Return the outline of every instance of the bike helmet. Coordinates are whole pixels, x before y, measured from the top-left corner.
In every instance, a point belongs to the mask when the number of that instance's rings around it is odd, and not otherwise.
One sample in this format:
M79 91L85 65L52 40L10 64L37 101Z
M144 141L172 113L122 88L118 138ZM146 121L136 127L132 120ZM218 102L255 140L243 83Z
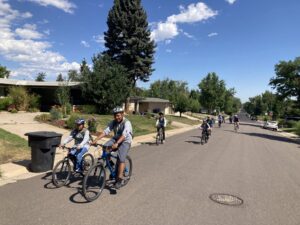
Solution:
M77 119L76 121L75 119L75 124L80 125L85 124L85 120L83 119Z
M118 106L114 108L112 112L114 113L112 114L123 113L124 112L123 108L119 106Z

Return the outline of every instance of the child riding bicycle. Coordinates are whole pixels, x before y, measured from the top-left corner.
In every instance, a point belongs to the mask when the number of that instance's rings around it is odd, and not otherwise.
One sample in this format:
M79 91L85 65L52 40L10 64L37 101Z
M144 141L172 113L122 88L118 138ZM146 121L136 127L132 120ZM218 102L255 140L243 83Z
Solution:
M165 130L167 123L167 121L162 112L159 113L159 118L156 120L157 134L161 128L162 129L163 137L163 142L165 142Z
M74 139L75 140L75 144L71 151L68 153L72 155L76 158L75 168L75 172L79 172L80 174L83 170L82 165L82 158L85 153L88 152L89 147L90 147L89 143L90 139L90 135L89 130L88 130L84 127L85 123L85 119L78 119L75 121L76 127L70 134L69 137L67 137L59 147L65 147L66 144L70 142Z

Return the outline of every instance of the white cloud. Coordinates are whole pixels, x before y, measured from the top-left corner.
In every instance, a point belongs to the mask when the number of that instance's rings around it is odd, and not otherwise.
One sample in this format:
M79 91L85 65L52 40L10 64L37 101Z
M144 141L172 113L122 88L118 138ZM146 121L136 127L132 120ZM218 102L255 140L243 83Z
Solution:
M167 54L168 53L172 53L172 50L170 49L166 49Z
M83 40L81 41L81 45L82 45L87 48L91 47L90 46L89 43Z
M167 39L171 39L175 37L180 34L178 26L179 23L192 23L204 21L214 17L219 14L218 13L218 12L211 9L204 3L200 2L199 2L195 4L191 4L186 8L182 5L179 6L180 13L178 14L169 16L165 22L161 22L154 24L154 28L152 32L151 33L151 38L157 42L166 40ZM185 32L182 33L187 36L192 38L192 36Z
M94 41L100 44L104 44L105 42L104 35L96 35L94 36L93 37Z
M42 34L37 31L36 30L36 25L34 24L26 24L22 27L24 28L17 28L15 31L15 32L20 38L25 39L40 39L44 36Z
M180 14L169 16L167 19L167 21L175 23L190 23L199 22L205 20L206 20L217 15L219 13L216 11L214 11L208 7L205 3L200 2L196 4L190 4L187 8L187 9L182 6L180 8Z
M171 43L173 41L169 40L166 40L165 43L167 45Z
M237 0L224 0L230 4L234 4Z
M214 32L209 34L208 33L208 37L213 37L218 35L218 33Z
M43 6L52 6L62 10L66 12L67 13L73 13L75 8L76 8L76 5L68 0L28 0L28 1L36 3Z
M51 30L47 29L43 31L44 34L49 35L50 35L50 31Z
M69 63L60 53L51 50L52 45L48 42L39 40L44 36L39 32L38 32L35 24L26 24L20 28L12 29L12 24L16 25L15 21L24 19L33 16L29 13L22 13L16 10L12 9L7 0L0 0L0 55L4 57L7 60L18 63L20 67L16 69L10 69L12 72L12 76L26 77L29 78L34 76L39 72L45 72L49 75L57 75L57 73L65 73L70 69L79 69L80 65L76 62Z
M184 35L189 38L194 39L196 38L192 35L186 32L183 32Z
M167 39L171 39L178 35L179 34L177 25L175 23L167 22L159 22L157 25L156 29L151 32L151 39L152 39L158 42L159 41L163 41Z

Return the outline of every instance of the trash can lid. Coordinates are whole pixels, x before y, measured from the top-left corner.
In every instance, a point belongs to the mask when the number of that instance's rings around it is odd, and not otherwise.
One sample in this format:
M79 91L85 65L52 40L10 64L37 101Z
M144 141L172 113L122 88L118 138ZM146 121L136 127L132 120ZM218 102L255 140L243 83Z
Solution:
M55 137L60 137L63 135L55 132L43 131L39 131L37 132L31 132L25 133L25 136L38 137L50 138Z

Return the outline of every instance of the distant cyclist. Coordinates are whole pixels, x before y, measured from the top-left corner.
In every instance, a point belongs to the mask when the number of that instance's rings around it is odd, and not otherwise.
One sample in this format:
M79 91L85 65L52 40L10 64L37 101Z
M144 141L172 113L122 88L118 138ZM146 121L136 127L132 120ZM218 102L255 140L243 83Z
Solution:
M83 171L83 168L81 168L82 164L82 159L83 155L87 152L90 146L89 147L90 135L89 130L88 130L84 127L85 123L85 119L79 119L75 120L76 128L71 132L69 137L66 138L60 146L61 147L63 147L74 139L75 140L75 144L74 148L70 151L70 154L75 156L76 160L75 171L79 173Z
M131 123L128 119L124 117L124 111L122 107L115 107L113 110L114 120L111 121L108 125L106 129L94 140L93 144L94 144L99 140L106 136L112 131L114 131L114 135L113 138L108 141L103 145L107 146L111 146L113 150L114 149L118 149L118 158L119 162L118 169L118 174L117 179L115 184L115 188L118 189L122 187L124 183L123 178L123 174L125 167L125 160L131 146L132 140L132 127Z
M211 131L211 127L207 121L205 120L203 120L203 122L200 127L202 130L202 134L206 134L208 137Z
M234 115L233 120L235 127L236 125L238 129L239 127L239 120L238 115Z
M160 127L161 128L163 133L163 142L165 142L165 130L167 123L167 119L165 118L163 113L161 112L159 113L159 117L156 121L157 132L159 132Z
M218 117L218 124L220 128L223 121L223 118L221 114L219 114Z

